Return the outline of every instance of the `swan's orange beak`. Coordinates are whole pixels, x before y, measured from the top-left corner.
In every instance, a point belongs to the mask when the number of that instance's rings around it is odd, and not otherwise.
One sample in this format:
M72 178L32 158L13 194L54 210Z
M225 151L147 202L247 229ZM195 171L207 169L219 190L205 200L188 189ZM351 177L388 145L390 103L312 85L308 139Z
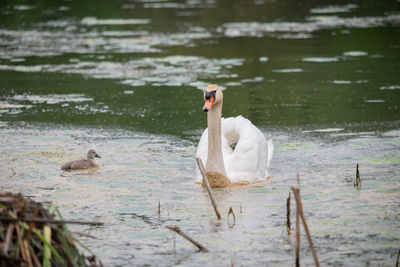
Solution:
M211 109L214 102L214 98L212 95L209 100L205 99L205 103L203 107L203 111L206 112L207 112Z

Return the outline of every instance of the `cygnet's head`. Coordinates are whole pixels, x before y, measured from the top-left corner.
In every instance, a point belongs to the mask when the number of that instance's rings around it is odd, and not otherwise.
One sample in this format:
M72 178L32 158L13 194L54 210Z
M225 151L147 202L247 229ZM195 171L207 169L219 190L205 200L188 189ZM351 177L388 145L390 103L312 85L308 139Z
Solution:
M207 112L216 104L222 103L223 98L223 94L221 88L214 84L210 84L205 88L204 95L204 99L205 103L203 107L203 111Z
M95 157L100 158L101 158L100 155L99 155L94 151L96 150L90 149L87 154L87 158L93 160Z

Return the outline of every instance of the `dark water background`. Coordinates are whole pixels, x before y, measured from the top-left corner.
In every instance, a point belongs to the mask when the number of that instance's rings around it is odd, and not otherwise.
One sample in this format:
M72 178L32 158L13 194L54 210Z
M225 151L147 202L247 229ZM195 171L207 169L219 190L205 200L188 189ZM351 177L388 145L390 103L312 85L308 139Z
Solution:
M98 240L83 239L108 266L147 264L156 265L290 265L294 263L294 237L288 238L285 227L285 203L289 186L296 183L296 172L301 174L305 210L321 261L330 265L393 265L400 245L400 174L400 1L211 1L192 0L182 1L149 0L135 1L0 1L0 189L21 191L40 200L53 201L68 218L95 219L107 222L104 228L84 228L85 232L97 236ZM232 205L237 217L236 227L230 228L226 217L219 223L215 220L205 192L194 181L194 156L198 140L206 124L201 90L209 83L216 83L224 88L224 117L243 115L249 119L268 137L274 137L276 149L271 171L273 179L259 186L215 191L224 215ZM64 161L82 156L89 147L94 147L103 157L99 171L67 174L57 170ZM163 226L169 223L176 224L214 251L206 254L199 253L177 236L174 250L174 238ZM353 187L356 163L360 163L363 185L359 191ZM302 257L307 265L312 263L311 253L303 241ZM159 199L164 209L160 218L155 214Z

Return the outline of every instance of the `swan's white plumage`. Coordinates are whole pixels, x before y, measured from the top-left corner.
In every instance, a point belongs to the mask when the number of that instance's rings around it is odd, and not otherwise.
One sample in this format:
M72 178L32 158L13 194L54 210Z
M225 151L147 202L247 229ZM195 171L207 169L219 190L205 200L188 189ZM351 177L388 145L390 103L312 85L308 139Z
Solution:
M231 182L252 182L264 180L269 176L268 170L270 161L272 157L273 148L273 144L271 139L267 142L261 131L257 128L247 119L241 116L236 117L221 118L221 142L223 158L225 167L228 177ZM200 140L196 154L204 163L207 161L208 145L208 127L203 133ZM196 166L196 182L202 182L202 176ZM230 145L237 142L237 145L233 151Z

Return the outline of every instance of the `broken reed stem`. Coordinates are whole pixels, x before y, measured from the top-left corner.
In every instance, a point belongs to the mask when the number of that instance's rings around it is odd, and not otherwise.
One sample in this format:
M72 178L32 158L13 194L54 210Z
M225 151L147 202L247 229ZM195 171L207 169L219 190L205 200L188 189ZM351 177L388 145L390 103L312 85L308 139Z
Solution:
M199 169L201 173L205 184L210 197L211 201L212 204L218 219L219 220L221 219L221 215L220 214L216 203L212 194L208 179L205 172L204 166L200 158L196 157L196 161L198 165Z
M292 186L291 188L295 196L296 202L297 210L300 215L301 221L302 219L304 230L305 228L307 238L313 255L314 261L316 266L319 267L320 265L312 240L310 232L304 215L301 201L300 196L300 190L298 187L294 187Z
M23 242L23 248L25 251L25 255L26 253L27 259L28 267L33 267L32 259L30 253L29 246L27 240L24 239Z
M22 218L12 218L8 217L0 216L0 221L7 222L22 222L33 223L52 224L60 224L58 225L67 224L84 224L96 226L103 225L103 223L102 222L82 221L60 220L50 219L28 218L30 217Z
M296 267L300 267L300 215L297 204L296 205ZM299 189L300 187L300 178L298 173L297 175L297 185Z
M287 221L286 223L287 229L287 231L289 235L291 234L291 230L290 213L290 208L291 194L289 190L289 195L286 202L287 214L286 213L287 217Z
M160 200L159 202L158 200L158 214L160 217L161 211Z
M234 227L235 225L236 220L235 215L233 211L232 207L230 207L228 213L228 224L230 228ZM233 222L232 227L229 223L229 217L232 213L233 218Z
M181 230L178 226L172 225L166 225L168 226L164 226L168 229L175 232L190 242L198 248L199 248L199 250L203 252L207 252L208 250L203 246L199 243L191 238L183 232Z
M30 252L31 256L32 254L33 261L35 265L34 266L38 267L42 267L42 266L35 252L31 246L29 246Z
M399 262L400 252L400 248L397 255L396 265L394 266L399 267Z
M14 224L10 224L8 227L5 241L3 249L3 254L7 256L8 256L8 252L14 229Z
M356 171L356 180L353 185L355 186L353 187L359 187L357 188L361 187L361 180L359 170L359 165L357 162Z
M296 206L296 267L299 267L300 265L300 215L297 203Z
M25 251L22 246L23 243L22 238L21 227L20 229L19 225L16 225L16 229L18 241L20 252L23 260L26 261L27 261L27 260L26 256Z

